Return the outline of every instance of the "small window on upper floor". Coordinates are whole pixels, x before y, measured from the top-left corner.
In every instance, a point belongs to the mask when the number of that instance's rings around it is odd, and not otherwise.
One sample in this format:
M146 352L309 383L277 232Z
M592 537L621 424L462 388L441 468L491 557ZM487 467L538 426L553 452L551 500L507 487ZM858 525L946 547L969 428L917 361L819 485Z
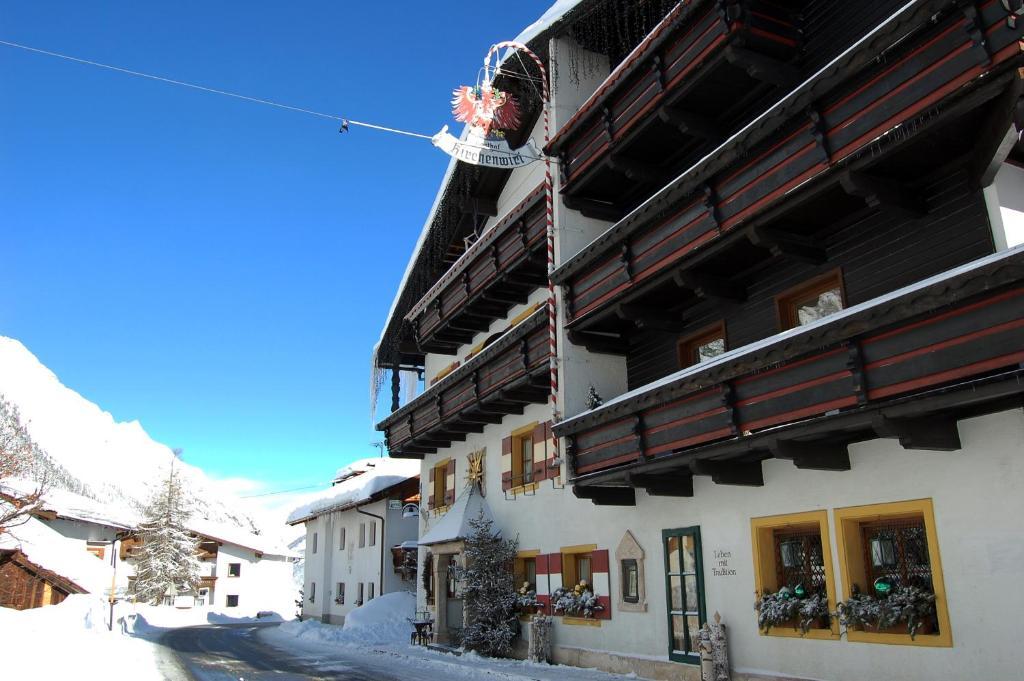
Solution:
M781 330L807 325L840 311L846 307L844 290L841 271L837 269L788 290L780 295L776 299Z
M312 552L313 554L317 553L318 535L315 531L312 537Z
M238 607L239 603L239 595L227 595L226 600L226 607Z
M678 355L680 369L706 361L724 353L727 349L725 323L718 322L681 339L678 344Z
M359 530L359 539L358 544L359 548L365 547L366 543L366 523L360 523Z
M339 550L344 550L346 543L346 528L342 527L339 532Z
M376 546L376 525L375 521L371 521L369 525L369 546Z
M240 577L241 567L241 563L228 563L228 577Z

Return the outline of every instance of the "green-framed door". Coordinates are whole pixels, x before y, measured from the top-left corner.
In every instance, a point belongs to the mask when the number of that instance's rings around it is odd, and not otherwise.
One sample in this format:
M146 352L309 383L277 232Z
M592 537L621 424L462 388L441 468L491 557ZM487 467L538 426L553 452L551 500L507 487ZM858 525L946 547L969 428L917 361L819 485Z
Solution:
M683 528L662 530L665 562L669 656L672 661L699 664L698 633L706 620L700 530L697 526Z

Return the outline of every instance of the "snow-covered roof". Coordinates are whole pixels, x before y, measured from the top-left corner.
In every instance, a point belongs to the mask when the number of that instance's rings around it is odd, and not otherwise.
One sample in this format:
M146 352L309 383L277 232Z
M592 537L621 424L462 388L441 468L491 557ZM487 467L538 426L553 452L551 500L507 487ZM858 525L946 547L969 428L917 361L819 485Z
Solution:
M0 535L0 550L7 549L19 550L34 564L51 571L69 580L89 593L102 594L111 584L112 569L107 562L86 551L81 541L66 538L43 522L35 518L30 518L27 522L11 528Z
M313 500L293 510L286 521L289 524L296 524L323 513L340 510L367 502L372 498L410 479L418 477L420 470L420 461L408 459L376 458L359 460L339 470L335 480L341 480Z
M560 21L568 13L581 3L582 0L556 0L538 19L526 27L513 41L525 44L536 38Z
M493 521L493 516L486 501L477 489L477 485L469 485L454 502L451 507L434 527L430 528L419 540L419 545L430 545L463 539L471 533L470 521L476 518L482 512L484 517Z
M135 527L139 521L138 515L131 509L114 501L105 503L62 489L48 489L43 498L41 506L42 511L50 511L59 517L125 530Z
M188 523L188 529L201 536L224 543L232 544L268 555L296 558L300 556L272 537L267 537L250 533L238 527L224 523L200 518L192 518Z

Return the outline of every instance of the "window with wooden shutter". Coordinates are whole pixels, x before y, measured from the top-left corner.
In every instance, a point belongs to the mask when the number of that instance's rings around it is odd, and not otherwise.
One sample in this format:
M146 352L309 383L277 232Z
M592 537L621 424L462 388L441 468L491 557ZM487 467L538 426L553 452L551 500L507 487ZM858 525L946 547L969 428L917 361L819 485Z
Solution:
M513 438L510 436L502 439L502 491L510 490L513 486L512 458Z
M449 460L445 470L445 506L451 506L455 500L455 460Z
M454 461L449 458L431 467L429 475L429 484L430 494L427 508L438 509L449 506L454 500ZM451 484L448 483L451 476Z

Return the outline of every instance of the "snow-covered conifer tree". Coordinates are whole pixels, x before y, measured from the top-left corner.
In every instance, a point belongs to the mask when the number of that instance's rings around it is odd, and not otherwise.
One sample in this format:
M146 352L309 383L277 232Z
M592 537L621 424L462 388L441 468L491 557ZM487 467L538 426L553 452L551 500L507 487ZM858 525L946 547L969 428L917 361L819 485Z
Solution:
M144 511L144 519L139 528L139 535L142 543L135 552L137 576L134 587L138 601L159 603L173 584L178 593L192 592L199 587L200 562L198 556L198 540L186 529L190 513L188 497L180 476L172 460L166 481L157 488L149 504Z
M470 521L471 534L465 541L465 566L457 571L462 584L466 613L466 619L462 640L464 647L491 656L506 656L510 654L518 623L515 611L516 594L514 582L513 567L517 549L517 541L504 539L493 528L493 522L481 513Z

